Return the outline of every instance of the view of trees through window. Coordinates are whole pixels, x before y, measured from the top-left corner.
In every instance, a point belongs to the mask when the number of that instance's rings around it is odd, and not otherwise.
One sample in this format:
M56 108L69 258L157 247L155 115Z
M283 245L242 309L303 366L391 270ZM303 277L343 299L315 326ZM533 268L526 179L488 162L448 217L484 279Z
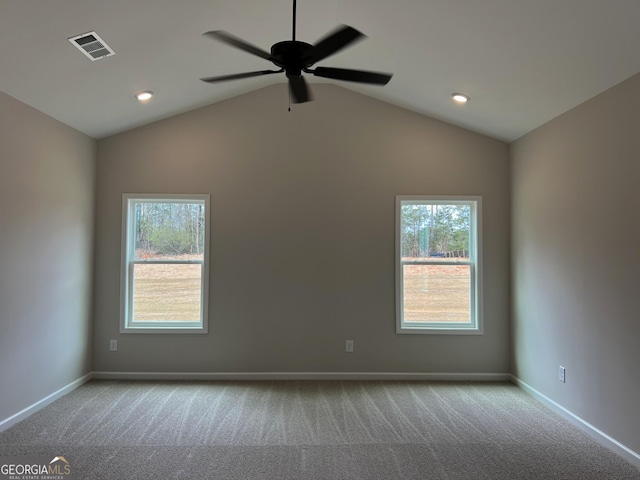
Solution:
M414 325L470 324L472 319L471 293L473 288L473 262L471 249L472 219L472 203L468 201L454 201L407 198L401 201L399 207L400 218L398 236L399 244L401 312L401 324L405 329Z
M170 258L187 255L202 258L204 250L204 202L136 202L135 207L135 249L137 258Z
M401 210L401 255L405 258L452 258L469 257L470 209L469 205L431 204L425 204L403 203Z
M128 198L126 227L127 237L127 256L125 270L127 277L127 291L126 326L138 328L142 323L158 325L170 323L201 327L204 319L205 258L207 237L206 200L187 196L187 198Z

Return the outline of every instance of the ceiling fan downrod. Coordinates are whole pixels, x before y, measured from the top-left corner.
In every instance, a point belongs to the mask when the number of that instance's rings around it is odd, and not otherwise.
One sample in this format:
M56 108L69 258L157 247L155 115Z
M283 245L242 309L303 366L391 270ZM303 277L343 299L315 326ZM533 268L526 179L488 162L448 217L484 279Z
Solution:
M293 0L293 20L292 37L292 41L296 42L296 0Z

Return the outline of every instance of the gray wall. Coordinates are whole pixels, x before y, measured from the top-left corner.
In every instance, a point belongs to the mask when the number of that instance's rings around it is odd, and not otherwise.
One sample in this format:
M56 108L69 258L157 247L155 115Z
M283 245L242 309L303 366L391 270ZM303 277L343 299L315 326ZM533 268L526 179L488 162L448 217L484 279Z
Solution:
M203 372L451 372L506 373L509 368L509 181L507 144L330 85L314 86L317 101L288 109L285 85L277 85L98 141L96 273L94 371ZM147 335L118 333L121 215L121 198L123 193L211 193L212 247L209 335ZM394 196L398 194L482 194L484 210L484 336L396 335L394 313ZM344 353L345 339L355 340L355 354ZM119 339L119 352L108 352L109 339Z
M512 144L512 193L513 373L523 381L635 451L640 453L640 350L639 346L640 332L640 225L638 221L640 170L640 73L548 123ZM558 365L566 367L566 384L558 382Z
M93 218L96 145L95 141L0 92L0 421L7 418L91 371L90 341L93 258Z

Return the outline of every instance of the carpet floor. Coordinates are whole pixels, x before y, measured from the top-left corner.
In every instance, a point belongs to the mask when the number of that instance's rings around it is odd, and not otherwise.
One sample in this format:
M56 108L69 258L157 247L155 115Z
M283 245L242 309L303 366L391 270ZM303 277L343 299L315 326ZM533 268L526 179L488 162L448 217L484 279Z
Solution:
M521 479L640 480L639 470L511 384L398 381L268 381L162 382L93 380L0 434L0 456L19 455L65 456L71 468L73 480L98 479L287 479L304 480L337 479Z

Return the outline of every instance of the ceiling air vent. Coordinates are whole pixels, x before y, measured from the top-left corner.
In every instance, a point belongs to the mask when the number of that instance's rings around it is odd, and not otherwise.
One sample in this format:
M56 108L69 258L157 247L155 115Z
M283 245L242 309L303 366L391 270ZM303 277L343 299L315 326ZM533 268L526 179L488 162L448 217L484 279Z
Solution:
M81 35L72 37L67 39L86 56L93 61L108 57L114 55L115 53L98 35L96 32L89 32Z

